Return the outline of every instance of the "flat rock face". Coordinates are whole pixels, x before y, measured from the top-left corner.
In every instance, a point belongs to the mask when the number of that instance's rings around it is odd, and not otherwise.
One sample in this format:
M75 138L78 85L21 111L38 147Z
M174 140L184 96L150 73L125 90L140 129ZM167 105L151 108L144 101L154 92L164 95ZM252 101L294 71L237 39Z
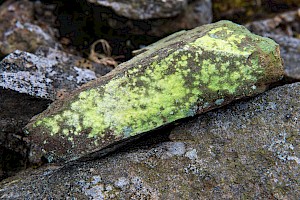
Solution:
M16 176L5 180L0 183L0 198L7 199L36 199L51 198L104 199L237 199L243 198L248 199L298 199L300 195L300 167L300 138L299 134L300 104L300 82L275 88L265 93L247 101L241 101L232 105L199 116L174 129L169 137L171 141L162 143L155 146L146 146L117 153L101 159L70 166L59 169L53 165L32 171L26 171Z
M124 139L155 129L180 119L198 114L226 104L242 97L252 96L264 91L268 85L281 79L283 72L278 45L270 39L251 34L246 28L227 21L222 21L217 23L200 27L186 32L180 32L158 42L145 52L140 54L129 61L121 64L116 70L106 76L87 85L63 100L55 102L44 112L35 118L25 127L26 140L30 146L29 160L33 163L40 163L42 155L50 162L61 162L76 159L89 153L95 152Z

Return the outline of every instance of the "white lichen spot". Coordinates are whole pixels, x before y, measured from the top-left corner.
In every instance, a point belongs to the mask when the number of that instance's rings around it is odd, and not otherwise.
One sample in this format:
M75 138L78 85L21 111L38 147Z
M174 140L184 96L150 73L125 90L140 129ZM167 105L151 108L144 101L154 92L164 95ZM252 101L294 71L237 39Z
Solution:
M197 150L196 149L192 149L192 150L186 152L185 156L192 160L194 160L198 159L197 152Z
M121 189L125 189L126 186L129 185L129 180L128 179L124 177L119 177L117 181L116 180L114 184L115 186L116 187L117 187Z

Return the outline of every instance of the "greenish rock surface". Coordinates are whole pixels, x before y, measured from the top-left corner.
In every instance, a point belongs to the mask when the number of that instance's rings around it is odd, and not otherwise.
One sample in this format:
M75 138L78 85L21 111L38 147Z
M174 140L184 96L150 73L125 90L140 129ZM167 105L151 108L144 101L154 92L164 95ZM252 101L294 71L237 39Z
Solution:
M228 21L221 21L214 24L207 25L188 31L175 34L158 42L145 52L122 64L115 70L102 78L88 84L67 98L55 102L44 112L35 118L25 127L26 139L30 146L29 158L32 163L39 163L43 155L48 162L57 162L73 160L90 153L95 152L124 139L150 131L180 119L196 115L227 104L233 100L258 94L266 90L268 85L281 79L283 71L279 50L279 45L270 39L251 34L246 28Z
M0 199L180 199L300 199L300 122L300 82L275 88L252 99L236 103L207 113L194 118L171 131L170 140L155 145L141 146L113 154L107 157L58 169L54 164L31 171L25 171L0 183ZM159 135L163 136L164 132L158 131Z

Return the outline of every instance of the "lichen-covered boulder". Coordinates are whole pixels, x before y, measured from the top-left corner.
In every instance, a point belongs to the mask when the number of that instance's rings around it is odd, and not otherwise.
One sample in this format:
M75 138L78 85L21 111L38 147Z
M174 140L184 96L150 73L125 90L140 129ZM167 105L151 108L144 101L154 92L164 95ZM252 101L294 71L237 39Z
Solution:
M116 70L101 78L86 85L64 100L59 100L54 103L44 112L33 119L24 130L27 136L26 140L30 146L29 160L34 163L40 162L42 155L50 162L58 162L72 160L90 153L95 152L126 138L144 133L183 118L196 115L221 106L241 97L253 96L264 91L270 83L276 82L282 78L283 70L279 50L279 45L270 39L251 34L246 28L228 21L221 21L214 24L206 25L189 31L176 33L160 41L143 53L120 65Z
M129 147L109 156L87 162L80 162L75 165L59 168L55 165L48 165L34 170L30 169L0 182L0 199L103 199L181 199L281 199L299 199L300 195L300 133L300 82L275 88L250 100L240 102L215 110L194 118L172 130L168 142L162 142L156 145L152 143L151 135L148 135ZM155 140L164 141L162 137L166 137L164 131L155 131Z

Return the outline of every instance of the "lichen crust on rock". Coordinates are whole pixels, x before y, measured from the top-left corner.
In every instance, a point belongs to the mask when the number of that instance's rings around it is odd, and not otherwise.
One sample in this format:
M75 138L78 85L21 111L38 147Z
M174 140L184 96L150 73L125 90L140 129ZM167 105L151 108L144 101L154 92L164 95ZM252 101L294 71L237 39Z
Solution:
M56 101L44 112L33 119L25 128L31 147L31 151L29 155L31 162L39 162L41 156L51 155L49 161L72 160L92 152L98 151L107 146L123 139L146 132L186 117L193 116L221 106L241 97L253 96L264 91L268 85L281 79L283 74L283 69L279 49L279 45L270 39L258 36L251 33L244 27L228 21L221 21L216 23L199 27L192 30L173 35L156 43L145 52L122 64L115 70L109 74L88 84L66 99Z

